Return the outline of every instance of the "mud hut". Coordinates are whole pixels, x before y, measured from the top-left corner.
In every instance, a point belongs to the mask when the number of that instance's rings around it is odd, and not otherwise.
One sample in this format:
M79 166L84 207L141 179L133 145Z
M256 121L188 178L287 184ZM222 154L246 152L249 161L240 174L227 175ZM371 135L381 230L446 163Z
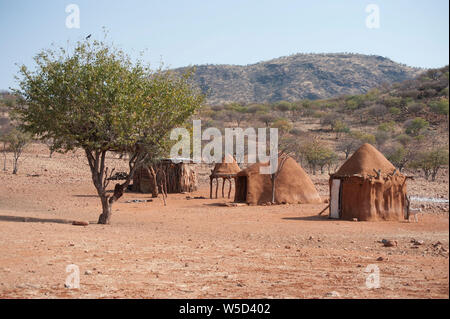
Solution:
M279 170L275 183L275 204L298 203L321 203L322 201L314 185L308 175L298 163L292 157L288 157L283 160L282 166L280 157L278 163ZM236 179L235 202L245 202L251 205L259 205L271 203L272 199L272 181L271 174L260 174L260 167L269 165L268 161L267 163L256 163L238 173Z
M152 165L145 165L135 171L133 178L132 190L135 191L145 193L152 193L153 197L155 197L160 193L176 193L191 192L197 190L198 186L197 175L194 169L194 164L189 160L180 160L174 161L171 159L163 159Z
M211 172L210 179L210 198L212 198L213 180L216 179L216 188L215 197L217 198L218 194L219 178L223 179L222 180L222 197L224 197L224 193L225 181L229 182L228 198L230 198L231 191L232 187L232 180L235 179L237 173L241 170L236 161L231 155L227 154L227 155L223 157L222 162L215 164L214 168Z
M363 221L392 220L401 220L407 217L406 186L406 181L407 177L400 173L376 148L369 144L363 144L340 168L336 173L330 175L329 183L330 191L330 208L329 213L330 218L338 218L348 220L356 219Z

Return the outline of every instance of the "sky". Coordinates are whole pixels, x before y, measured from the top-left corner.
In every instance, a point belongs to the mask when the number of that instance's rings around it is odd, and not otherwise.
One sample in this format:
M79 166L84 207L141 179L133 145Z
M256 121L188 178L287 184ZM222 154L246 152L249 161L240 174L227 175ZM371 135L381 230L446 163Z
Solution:
M0 90L18 86L13 76L18 72L18 64L33 65L33 56L43 49L49 48L52 44L68 46L92 33L92 38L102 39L104 27L109 31L109 40L135 58L144 50L143 59L157 68L162 61L166 67L177 67L200 64L235 64L244 65L298 53L321 53L348 52L380 55L410 66L428 68L441 67L449 63L449 0L320 0L316 1L290 0L221 0L167 0L163 1L151 0L0 0ZM79 7L79 29L73 19L73 12L65 10L71 3ZM369 5L375 5L377 9L366 10ZM69 17L69 26L65 23Z

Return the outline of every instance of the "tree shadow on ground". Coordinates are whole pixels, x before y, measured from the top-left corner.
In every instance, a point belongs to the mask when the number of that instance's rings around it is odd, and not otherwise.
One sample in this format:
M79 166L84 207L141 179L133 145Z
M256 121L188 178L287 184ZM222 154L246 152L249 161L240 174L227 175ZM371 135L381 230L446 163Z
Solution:
M323 216L315 215L310 215L312 216L307 216L289 217L283 217L282 219L286 220L290 220L307 221L332 221L333 219L328 218L328 216L327 215Z
M44 218L26 217L22 216L18 216L0 215L0 221L15 222L22 222L43 223L51 223L68 224L72 224L73 220L62 219ZM93 222L89 222L90 224Z
M84 198L96 198L100 196L96 195L73 195L73 197Z

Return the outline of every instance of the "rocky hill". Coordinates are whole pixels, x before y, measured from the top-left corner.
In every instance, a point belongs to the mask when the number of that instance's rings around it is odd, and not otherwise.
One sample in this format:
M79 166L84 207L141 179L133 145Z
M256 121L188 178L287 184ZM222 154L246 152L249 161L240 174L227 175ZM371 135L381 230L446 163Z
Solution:
M320 99L334 97L345 94L361 94L384 83L390 84L413 78L424 70L410 67L380 56L342 53L343 54L298 54L244 66L234 65L196 65L195 81L207 96L208 103L213 105L231 102L249 103L274 102L283 100L290 101L305 99ZM176 71L182 71L186 68L180 68Z

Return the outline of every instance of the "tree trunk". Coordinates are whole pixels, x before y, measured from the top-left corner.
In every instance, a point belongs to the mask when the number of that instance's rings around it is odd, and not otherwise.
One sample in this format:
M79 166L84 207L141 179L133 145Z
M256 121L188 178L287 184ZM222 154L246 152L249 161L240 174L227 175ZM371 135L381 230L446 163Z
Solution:
M17 166L18 162L18 158L15 158L14 156L13 161L13 170L12 174L17 174L18 168Z
M112 205L106 196L105 197L101 197L102 207L102 213L99 217L98 222L98 224L109 224L110 222L111 217L112 213Z
M153 186L152 193L152 197L154 198L158 197L158 189L157 180L157 176L153 167L154 166L150 166L148 169L152 180Z
M4 160L3 171L7 172L6 171L6 142L4 142L3 145L3 152Z
M272 174L271 178L272 180L272 199L271 203L274 204L275 204L275 186L276 178L275 174Z

